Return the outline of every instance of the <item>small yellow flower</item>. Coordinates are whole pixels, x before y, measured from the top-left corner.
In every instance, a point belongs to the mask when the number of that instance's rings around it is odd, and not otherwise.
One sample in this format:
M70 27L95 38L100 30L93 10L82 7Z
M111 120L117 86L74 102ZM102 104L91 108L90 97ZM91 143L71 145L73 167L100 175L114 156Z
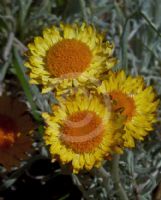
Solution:
M27 135L33 130L34 126L33 123L29 115L26 113L27 109L24 103L22 103L8 96L1 96L0 99L0 164L1 164L8 170L15 166L18 166L22 160L26 159L28 157L27 153L30 153L32 149L32 141L31 136Z
M127 78L124 72L125 71L113 72L110 71L108 75L106 80L103 80L101 86L99 86L97 90L102 94L107 94L111 97L112 101L112 109L113 111L121 113L122 116L125 117L124 128L124 135L123 133L124 145L126 147L134 147L135 145L134 139L141 140L147 135L149 131L153 130L153 123L156 122L156 113L159 102L156 98L156 96L151 86L146 87L142 77L139 76L135 77L128 76Z
M67 24L65 25L61 24L60 27L53 27L45 29L42 37L37 37L34 39L34 43L30 43L28 46L28 60L24 65L29 68L29 74L32 84L39 84L43 86L42 92L44 93L49 91L58 87L64 89L74 85L80 85L88 83L88 82L97 78L98 74L114 66L117 60L111 56L113 52L113 44L110 44L108 41L104 42L105 38L103 34L98 34L93 26L89 26L84 23L80 26L76 24L71 25Z
M63 164L71 164L74 173L78 173L80 170L84 169L89 170L94 167L99 167L104 159L111 155L115 151L119 150L120 140L120 135L115 132L120 128L120 124L117 123L113 115L110 111L110 107L109 107L103 103L98 96L86 95L81 94L80 92L75 95L69 95L68 97L59 99L59 105L53 107L53 113L51 114L43 113L42 115L47 125L44 138L46 145L49 145L49 149L53 160L58 159Z

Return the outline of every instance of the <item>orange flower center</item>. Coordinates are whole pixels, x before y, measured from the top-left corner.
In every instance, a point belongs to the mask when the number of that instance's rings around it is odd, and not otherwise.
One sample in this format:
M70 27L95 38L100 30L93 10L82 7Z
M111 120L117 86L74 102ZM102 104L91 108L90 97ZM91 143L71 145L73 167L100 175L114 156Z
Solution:
M85 71L85 70L90 64L92 58L92 54L88 46L84 43L78 40L74 39L64 39L56 44L50 48L47 54L47 60L46 60L48 68L51 74L55 76L56 77L60 77L65 76L70 77L77 76L81 73Z
M110 94L110 95L114 101L113 106L113 110L115 111L119 111L128 118L127 119L127 120L131 120L131 119L135 112L135 104L133 98L125 94L120 91L112 91Z
M4 149L9 147L13 144L14 144L15 141L17 136L16 134L17 130L15 122L9 117L4 115L1 115L0 113L0 149Z
M89 111L81 111L74 113L71 115L65 120L61 131L62 131L61 138L64 143L73 150L78 153L90 152L96 148L101 142L103 138L104 130L102 120L95 112Z

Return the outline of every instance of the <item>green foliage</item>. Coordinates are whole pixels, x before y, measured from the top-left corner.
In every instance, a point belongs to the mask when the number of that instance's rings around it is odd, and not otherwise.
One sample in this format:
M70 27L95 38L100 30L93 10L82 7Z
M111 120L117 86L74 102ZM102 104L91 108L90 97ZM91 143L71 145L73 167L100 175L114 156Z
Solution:
M50 111L50 102L56 102L50 95L41 95L38 87L29 85L25 73L23 64L24 60L24 53L27 43L32 40L35 35L41 34L42 29L53 24L57 24L61 21L70 22L80 22L85 20L89 23L93 23L99 30L107 31L107 38L115 43L115 54L119 58L119 62L115 69L124 68L129 73L135 75L139 74L143 76L148 84L154 85L160 97L161 94L161 19L160 15L161 11L161 5L160 0L137 0L133 1L129 0L78 0L43 0L39 1L29 0L1 0L0 5L0 82L4 91L7 86L13 83L10 79L17 77L17 88L20 83L26 97L26 101L30 103L30 110L34 118L38 121L40 134L42 135L42 122L40 118L40 112L45 111ZM139 143L137 147L133 151L127 150L125 155L121 156L120 166L121 170L121 180L130 200L152 200L151 193L161 179L160 171L161 167L161 145L160 124L158 124L155 131L151 135L144 143ZM110 162L107 162L104 167L108 170L105 175L103 170L94 170L88 175L85 174L72 178L86 199L98 199L102 200L107 199L112 200L119 199L113 185L110 174ZM16 181L15 174L6 178L6 182L0 188L0 189L9 187ZM69 196L67 195L60 199L65 199ZM161 110L159 110L159 119ZM16 87L14 92L17 91Z

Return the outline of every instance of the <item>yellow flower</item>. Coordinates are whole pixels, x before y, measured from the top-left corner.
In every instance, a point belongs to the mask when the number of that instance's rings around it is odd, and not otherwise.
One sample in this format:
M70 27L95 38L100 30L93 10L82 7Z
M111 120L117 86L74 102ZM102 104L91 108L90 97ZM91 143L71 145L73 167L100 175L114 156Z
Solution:
M26 113L27 109L24 103L22 103L8 96L1 96L0 99L0 164L1 164L8 170L15 166L19 165L21 161L22 160L26 159L28 157L27 153L30 153L32 148L32 141L31 136L28 135L31 130L33 130L34 125L33 124L31 119L29 115Z
M98 74L114 66L117 60L111 56L113 52L113 44L110 44L108 41L104 42L105 38L103 34L98 34L93 26L89 26L84 23L80 26L76 24L71 25L67 24L61 24L59 28L54 26L50 28L46 28L43 32L43 37L37 37L34 39L34 43L30 43L28 46L28 60L24 65L29 68L29 72L31 83L35 84L39 84L43 86L42 92L45 93L57 87L64 89L74 85L80 85L85 84L90 81L96 79Z
M139 76L135 77L128 76L127 78L124 72L125 71L113 72L110 71L107 77L106 76L107 80L103 80L101 86L99 86L97 90L102 94L108 94L112 100L112 110L121 113L122 116L125 117L124 126L124 135L123 133L124 145L126 147L134 147L135 143L134 139L141 140L147 135L149 131L153 130L153 123L156 122L156 113L159 102L160 101L156 99L156 95L153 90L152 86L146 87L142 77Z
M44 138L46 145L49 145L49 149L53 160L58 159L63 164L67 164L71 165L74 173L78 173L80 170L84 169L89 170L94 167L99 167L104 159L111 155L114 151L119 150L120 135L115 132L120 128L120 124L117 123L113 115L110 111L110 107L103 102L98 96L86 95L81 94L80 92L75 95L71 95L65 98L59 98L59 105L52 107L53 113L51 114L43 113L42 115L47 125Z

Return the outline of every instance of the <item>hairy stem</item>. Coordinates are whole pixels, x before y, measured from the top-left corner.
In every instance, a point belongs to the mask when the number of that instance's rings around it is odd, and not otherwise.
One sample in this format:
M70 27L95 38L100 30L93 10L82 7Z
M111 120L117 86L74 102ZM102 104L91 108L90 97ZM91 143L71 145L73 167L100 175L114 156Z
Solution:
M112 165L111 174L114 184L114 188L115 186L116 193L119 198L119 200L128 200L128 197L121 183L119 172L119 161L120 157L119 155L115 155L114 160L113 158Z

